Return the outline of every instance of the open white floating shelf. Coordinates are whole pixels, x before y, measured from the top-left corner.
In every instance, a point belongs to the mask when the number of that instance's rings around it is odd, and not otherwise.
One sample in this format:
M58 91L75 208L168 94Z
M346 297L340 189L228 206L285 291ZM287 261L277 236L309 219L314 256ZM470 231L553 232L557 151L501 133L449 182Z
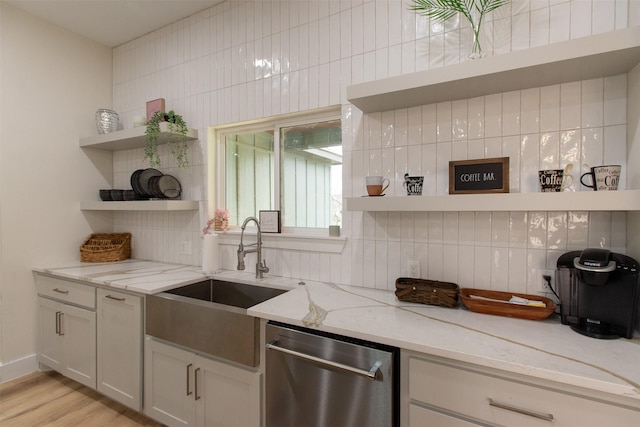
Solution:
M200 209L198 201L180 200L145 200L143 201L89 201L81 202L80 206L81 210L87 211L91 210L108 211L187 211Z
M567 41L462 63L354 85L347 87L347 100L366 113L399 109L446 101L472 98L492 94L628 73L640 62L640 26Z
M620 191L598 192L582 191L578 192L544 193L518 193L451 195L431 196L359 197L346 199L346 211L499 211L640 211L640 190L622 190Z
M87 148L95 148L113 151L140 148L144 147L146 143L146 126L141 126L104 134L82 138L80 140L80 147ZM160 125L160 134L157 141L159 145L167 143L171 137L175 139L176 135L170 132L168 123L162 122ZM187 135L187 141L198 140L198 131L194 129L189 129Z

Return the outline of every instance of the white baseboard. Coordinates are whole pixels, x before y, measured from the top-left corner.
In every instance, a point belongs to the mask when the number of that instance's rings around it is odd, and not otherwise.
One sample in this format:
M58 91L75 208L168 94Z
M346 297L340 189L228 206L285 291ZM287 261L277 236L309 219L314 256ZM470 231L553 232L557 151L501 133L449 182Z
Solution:
M37 370L38 370L38 364L36 354L34 354L4 364L0 364L0 383L4 383L28 374Z

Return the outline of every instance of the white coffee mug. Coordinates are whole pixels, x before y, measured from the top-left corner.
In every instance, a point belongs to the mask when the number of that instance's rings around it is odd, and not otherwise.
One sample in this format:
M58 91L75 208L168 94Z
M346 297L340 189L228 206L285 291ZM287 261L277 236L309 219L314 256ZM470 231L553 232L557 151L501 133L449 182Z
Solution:
M586 186L591 188L595 191L615 191L618 187L621 170L621 165L605 165L601 166L596 166L591 168L590 171L583 174L580 179L581 183ZM591 183L588 183L583 180L589 175L591 178Z
M365 180L368 196L379 196L383 195L384 190L389 186L390 181L382 176L366 176Z

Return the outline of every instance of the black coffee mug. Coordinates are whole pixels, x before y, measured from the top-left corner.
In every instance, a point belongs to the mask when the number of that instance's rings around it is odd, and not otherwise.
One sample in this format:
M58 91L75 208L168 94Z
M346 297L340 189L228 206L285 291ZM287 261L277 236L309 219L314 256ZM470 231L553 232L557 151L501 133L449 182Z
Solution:
M407 172L404 176L404 186L406 187L408 196L418 196L422 195L422 191L424 178L423 176L417 176L411 177Z
M581 183L585 186L591 188L595 191L615 191L618 187L621 169L621 165L608 165L602 166L591 167L590 171L583 174L580 179ZM585 182L585 178L591 177L591 183Z

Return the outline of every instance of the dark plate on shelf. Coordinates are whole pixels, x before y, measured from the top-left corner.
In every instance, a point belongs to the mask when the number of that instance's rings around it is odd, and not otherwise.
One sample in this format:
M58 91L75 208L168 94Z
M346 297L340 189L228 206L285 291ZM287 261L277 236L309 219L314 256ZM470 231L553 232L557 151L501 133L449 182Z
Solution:
M138 185L142 195L148 197L154 197L154 196L149 185L149 181L151 177L158 176L162 176L162 172L156 169L151 168L147 168L142 171L138 176Z
M159 180L163 175L159 176L154 176L150 177L148 183L148 187L152 197L157 198L164 198L158 186L158 182Z
M179 198L181 194L181 185L179 181L174 177L170 175L161 175L157 180L157 188L162 197L173 199Z
M145 170L141 169L140 169L133 172L130 178L130 183L133 190L136 194L139 197L143 197L144 195L138 181L140 174Z

